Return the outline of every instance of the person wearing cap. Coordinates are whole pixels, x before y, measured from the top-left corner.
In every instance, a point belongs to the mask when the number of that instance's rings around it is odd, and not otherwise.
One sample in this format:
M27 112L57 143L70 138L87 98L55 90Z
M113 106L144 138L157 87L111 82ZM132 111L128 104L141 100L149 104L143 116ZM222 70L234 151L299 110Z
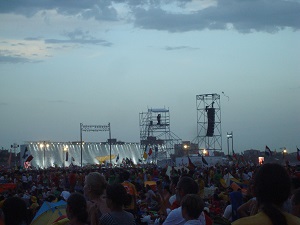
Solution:
M182 203L182 199L188 194L198 194L199 188L197 183L192 178L185 176L178 181L176 188L176 201L180 203L181 204ZM184 225L186 222L185 218L182 215L182 206L171 211L168 215L163 224L164 225ZM198 218L199 224L204 225L206 224L205 216L203 212L203 210Z
M64 199L63 200L67 201L70 195L70 192L68 191L62 191L62 192L60 196Z

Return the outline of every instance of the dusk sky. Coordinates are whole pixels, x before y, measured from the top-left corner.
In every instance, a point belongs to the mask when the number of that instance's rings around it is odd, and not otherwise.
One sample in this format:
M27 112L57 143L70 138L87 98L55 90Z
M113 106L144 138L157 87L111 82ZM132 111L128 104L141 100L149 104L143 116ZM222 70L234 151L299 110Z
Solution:
M7 149L15 142L22 145L25 141L75 141L80 139L80 123L88 125L105 125L111 123L112 137L125 142L140 142L139 113L145 112L150 108L166 108L170 110L171 130L184 141L192 141L197 135L197 122L196 95L216 93L221 95L222 134L223 148L227 153L227 144L226 133L233 131L235 152L240 152L249 149L264 150L267 144L272 150L286 147L289 152L295 152L300 145L300 0L150 0L146 1L128 0L102 1L88 0L0 0L0 147ZM84 133L84 141L105 142L109 134L102 133Z

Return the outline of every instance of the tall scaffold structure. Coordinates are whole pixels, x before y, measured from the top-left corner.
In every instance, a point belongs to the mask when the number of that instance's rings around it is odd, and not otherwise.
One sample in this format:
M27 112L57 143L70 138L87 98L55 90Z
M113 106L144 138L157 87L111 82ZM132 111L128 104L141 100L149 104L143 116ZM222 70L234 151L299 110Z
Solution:
M196 95L197 120L197 139L199 150L216 151L222 151L222 143L221 120L221 114L220 95L215 93L213 94L208 94Z
M181 139L170 130L170 113L169 109L163 108L149 108L147 112L143 112L139 113L140 137L140 142L142 157L147 147L153 149L153 155L152 159L156 160L166 159L170 157L170 155L174 153L174 145L181 143Z

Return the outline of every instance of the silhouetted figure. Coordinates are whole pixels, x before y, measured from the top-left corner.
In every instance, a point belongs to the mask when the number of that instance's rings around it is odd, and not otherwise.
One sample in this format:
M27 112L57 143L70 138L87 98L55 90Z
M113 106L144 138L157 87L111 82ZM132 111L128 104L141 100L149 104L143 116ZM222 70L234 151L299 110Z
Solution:
M12 197L8 198L4 201L2 209L4 214L4 220L6 225L27 225L29 224L28 217L28 212L26 204L24 200L18 197Z
M161 114L158 114L157 117L157 124L160 125L161 123Z
M123 207L131 201L130 197L127 193L125 187L124 188L122 184L112 184L114 185L110 185L107 187L106 196L106 201L107 205L111 210L111 212L106 214L101 217L100 221L101 225L113 225L117 224L128 225L136 225L135 220L133 214L124 210Z
M255 175L254 180L254 195L256 196L259 209L259 212L255 215L241 218L232 223L234 225L255 225L259 224L270 225L285 225L300 224L300 219L295 216L284 211L282 208L283 203L287 200L290 194L291 188L291 181L289 176L287 172L283 166L276 164L267 163L261 166Z
M82 194L78 193L73 193L68 197L67 202L67 206L66 210L69 221L70 219L70 224L78 224L82 225L87 224L88 215L87 208L87 203L85 198Z
M186 225L200 225L201 223L198 218L200 218L199 217L203 211L204 207L204 203L202 199L199 195L195 194L188 194L183 197L181 204L182 210L182 214L183 218L187 221L185 224Z

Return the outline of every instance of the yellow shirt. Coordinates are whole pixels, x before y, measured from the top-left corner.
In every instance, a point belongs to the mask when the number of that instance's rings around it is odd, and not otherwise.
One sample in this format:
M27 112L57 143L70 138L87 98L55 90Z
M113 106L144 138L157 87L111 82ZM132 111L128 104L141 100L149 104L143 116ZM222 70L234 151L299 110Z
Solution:
M136 190L135 185L127 181L124 181L122 184L125 188L128 194L130 194L132 197L131 204L127 206L124 207L124 209L130 210L134 210L136 207L136 198L138 194Z
M268 216L264 213L262 212L260 212L255 215L246 217L239 219L232 223L232 225L272 225L272 223ZM300 218L288 213L284 213L285 217L286 217L287 223L289 225L300 225Z
M228 202L230 199L229 200L229 195L227 193L223 192L222 192L217 196L220 198L224 201Z
M202 179L198 179L197 181L199 188L199 192L197 193L201 196L200 197L204 198L204 190L205 184L203 180Z

